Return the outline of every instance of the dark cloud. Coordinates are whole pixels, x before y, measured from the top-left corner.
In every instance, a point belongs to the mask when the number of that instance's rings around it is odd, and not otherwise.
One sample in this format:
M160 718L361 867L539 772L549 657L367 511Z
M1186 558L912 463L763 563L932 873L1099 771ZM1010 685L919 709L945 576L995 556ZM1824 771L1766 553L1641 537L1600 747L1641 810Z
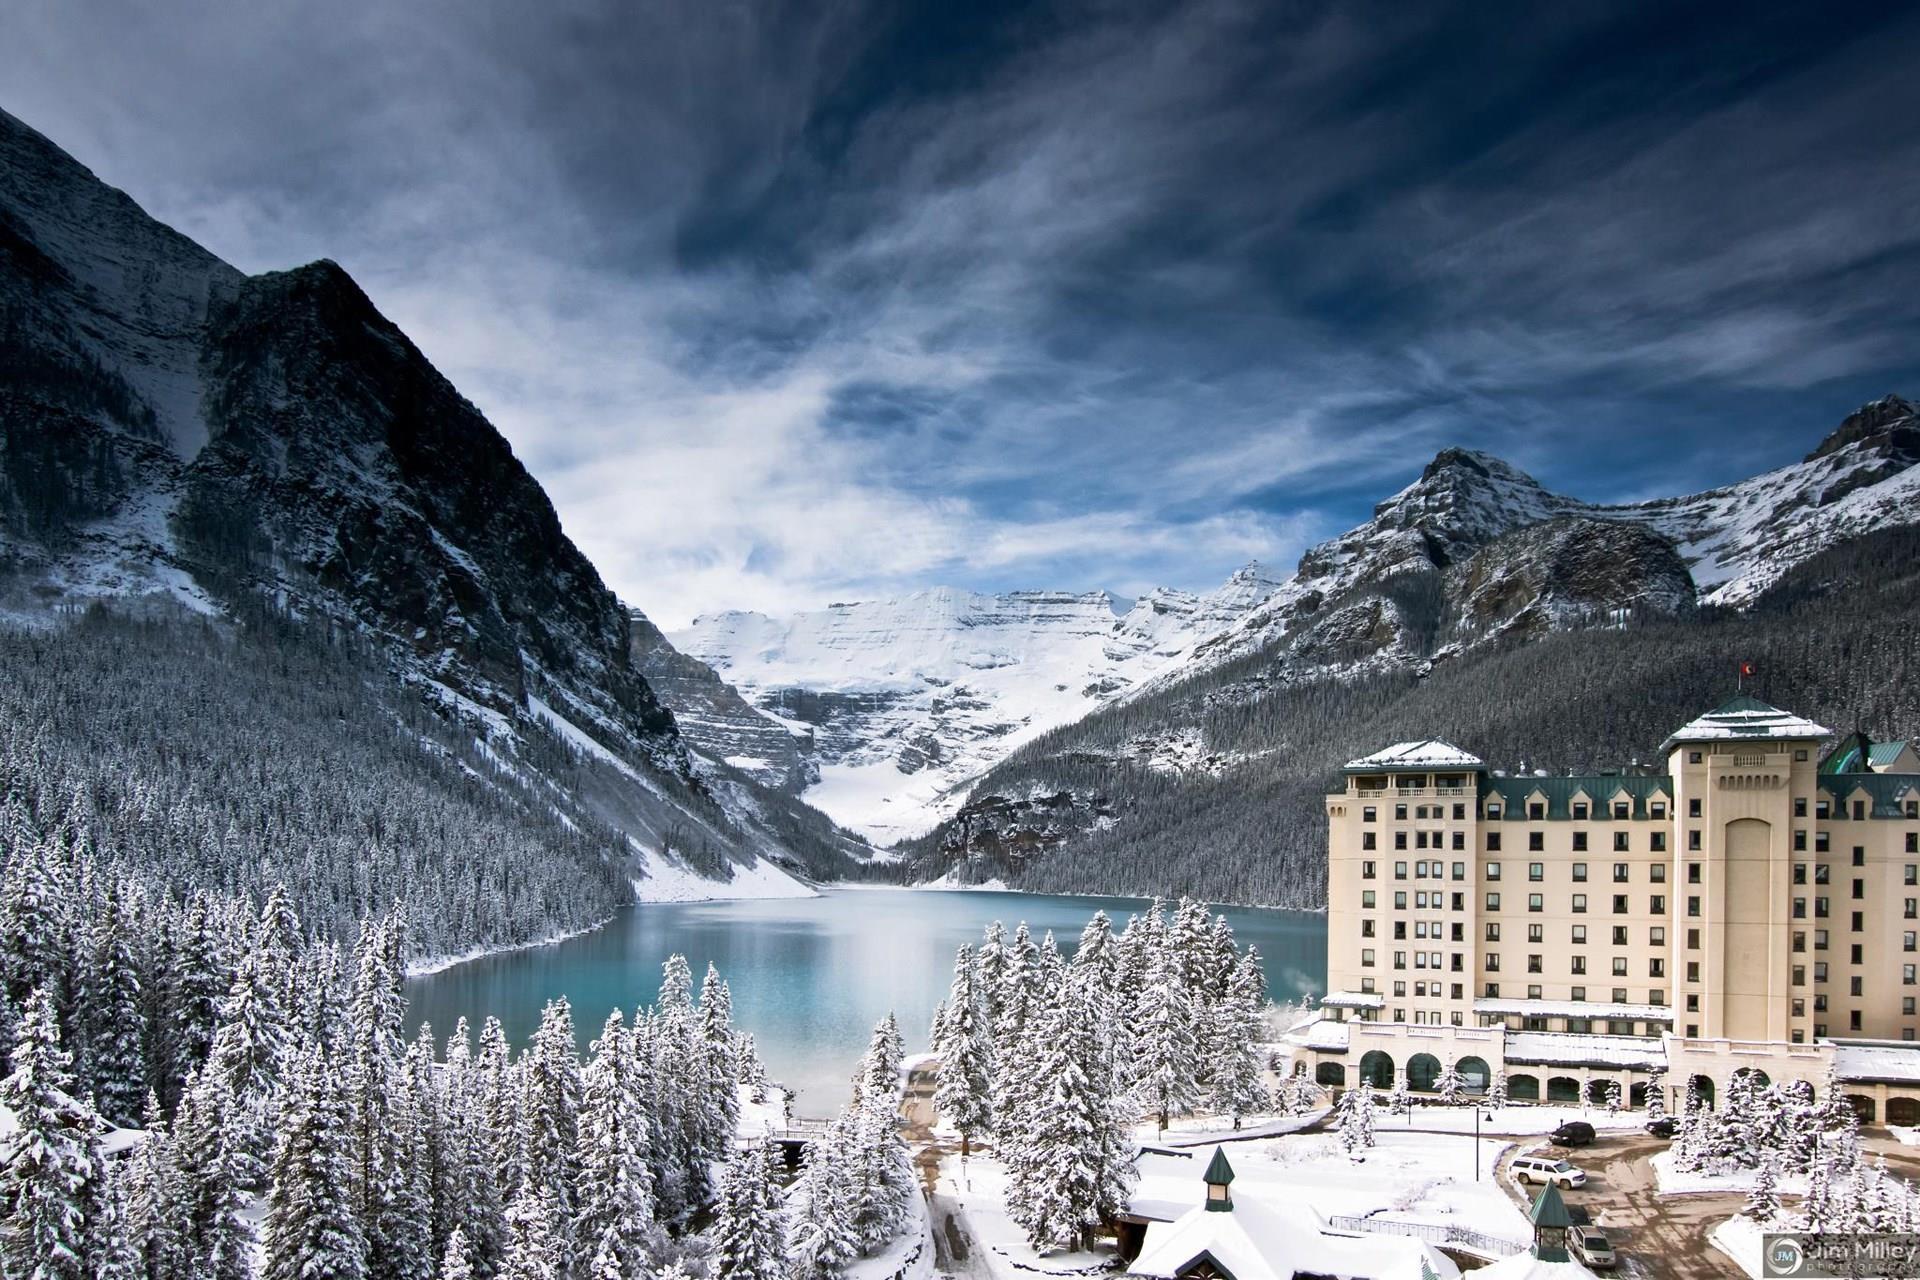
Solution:
M669 618L725 604L788 604L945 580L971 585L1206 585L1249 555L1290 556L1304 540L1350 522L1448 442L1493 449L1583 497L1612 498L1717 483L1792 459L1859 400L1919 386L1920 20L1910 6L1065 3L1059 5L437 0L175 7L33 0L14 9L0 51L0 102L244 268L340 258L509 433L618 588Z

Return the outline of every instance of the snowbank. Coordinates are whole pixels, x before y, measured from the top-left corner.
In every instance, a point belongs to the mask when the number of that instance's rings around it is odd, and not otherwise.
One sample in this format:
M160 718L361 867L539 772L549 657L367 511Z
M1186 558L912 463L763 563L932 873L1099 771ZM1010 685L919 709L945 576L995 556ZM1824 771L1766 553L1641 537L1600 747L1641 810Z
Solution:
M817 891L777 866L761 858L748 865L735 865L732 880L723 882L702 877L683 865L653 853L647 853L647 877L633 881L636 900L642 903L696 902L733 900L805 898L819 896Z

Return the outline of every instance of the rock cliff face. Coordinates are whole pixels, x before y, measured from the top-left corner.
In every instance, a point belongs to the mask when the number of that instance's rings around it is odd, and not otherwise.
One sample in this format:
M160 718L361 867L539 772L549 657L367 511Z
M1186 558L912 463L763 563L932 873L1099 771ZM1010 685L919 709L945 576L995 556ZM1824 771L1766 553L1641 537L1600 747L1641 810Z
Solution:
M165 597L202 612L241 617L265 608L319 625L351 627L380 641L397 675L513 752L534 738L594 757L632 794L573 799L624 829L639 851L702 847L708 872L762 856L827 865L840 857L829 834L802 859L772 827L828 828L796 807L769 823L744 778L692 750L633 657L628 612L564 533L551 503L505 441L333 262L248 278L156 221L28 127L0 112L0 533L0 573L15 604L108 597Z

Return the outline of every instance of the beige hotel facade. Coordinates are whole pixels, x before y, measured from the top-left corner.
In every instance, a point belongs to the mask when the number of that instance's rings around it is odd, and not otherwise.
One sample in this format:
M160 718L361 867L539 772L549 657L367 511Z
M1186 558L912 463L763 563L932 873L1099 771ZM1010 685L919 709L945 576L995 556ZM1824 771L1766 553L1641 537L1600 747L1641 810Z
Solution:
M1347 764L1344 789L1326 798L1329 839L1328 990L1318 1014L1287 1033L1296 1066L1330 1085L1407 1083L1418 1092L1451 1063L1475 1086L1502 1069L1512 1097L1567 1101L1602 1096L1613 1079L1638 1103L1653 1072L1663 1073L1669 1106L1694 1076L1707 1096L1721 1095L1737 1070L1822 1086L1832 1066L1864 1115L1920 1123L1920 758L1909 743L1835 737L1827 728L1744 694L1676 730L1660 748L1665 767L1574 777L1498 773L1461 748L1437 740L1403 743Z

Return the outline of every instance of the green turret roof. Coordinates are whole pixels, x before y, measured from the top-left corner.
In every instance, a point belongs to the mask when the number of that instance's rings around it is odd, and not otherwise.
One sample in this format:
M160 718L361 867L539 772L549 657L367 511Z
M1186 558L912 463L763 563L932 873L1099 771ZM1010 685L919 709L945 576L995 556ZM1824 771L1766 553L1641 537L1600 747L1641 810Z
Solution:
M1226 1158L1222 1148L1216 1147L1214 1154L1203 1176L1205 1183L1224 1186L1230 1184L1235 1175L1233 1170Z

